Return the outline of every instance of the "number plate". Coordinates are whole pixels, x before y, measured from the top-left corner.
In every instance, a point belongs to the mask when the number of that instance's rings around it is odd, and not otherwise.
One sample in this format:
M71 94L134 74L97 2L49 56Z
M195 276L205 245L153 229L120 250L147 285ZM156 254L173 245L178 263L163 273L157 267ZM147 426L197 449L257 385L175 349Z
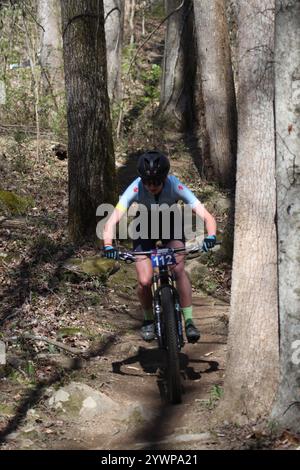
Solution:
M155 267L162 267L170 265L176 265L176 259L174 254L172 253L168 253L166 254L152 254L151 256L152 266Z

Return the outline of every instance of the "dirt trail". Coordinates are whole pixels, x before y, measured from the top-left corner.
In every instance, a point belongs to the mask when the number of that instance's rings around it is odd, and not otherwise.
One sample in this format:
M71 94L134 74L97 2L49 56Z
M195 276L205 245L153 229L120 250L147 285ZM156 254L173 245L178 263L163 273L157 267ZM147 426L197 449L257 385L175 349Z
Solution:
M94 418L86 428L80 423L73 424L58 441L51 439L50 448L95 449L199 449L219 446L219 439L216 432L211 429L210 419L215 403L212 391L218 386L222 387L224 372L224 360L226 353L226 318L228 314L228 304L212 297L203 297L196 295L193 299L195 321L202 334L200 343L194 345L186 344L182 350L180 358L184 390L183 401L181 405L172 406L165 403L159 375L159 369L162 363L161 354L155 342L149 344L144 342L139 335L140 320L137 305L132 302L130 311L124 316L118 312L113 320L121 325L125 320L127 325L126 334L120 335L102 357L98 357L86 364L75 379L88 384L96 390L100 390L123 408L133 403L139 407L139 412L130 414L124 426L124 422L112 417L109 425L104 425L103 418ZM91 376L98 377L91 381Z
M42 303L39 315L33 310L30 318L38 330L39 320L43 322L45 334L52 337L52 331L59 332L61 326L81 326L80 330L99 335L99 331L89 331L100 326L105 338L96 352L84 358L72 358L63 352L49 351L39 354L35 351L32 356L44 374L40 380L37 375L35 382L29 380L27 373L20 371L25 383L16 385L16 381L3 379L5 398L2 408L3 415L1 437L4 449L183 449L224 448L224 440L214 421L214 409L222 391L226 350L227 325L229 305L224 301L193 291L194 319L202 334L200 342L194 345L186 344L181 353L181 367L184 390L182 405L170 406L165 404L159 373L162 358L155 342L148 344L140 338L141 314L135 291L136 283L135 266L128 267L123 264L119 272L110 277L105 289L81 291L82 285L70 282L66 295L64 291L53 292L53 299L59 303L54 316L52 303ZM174 173L186 179L181 168L187 169L189 186L195 184L194 190L198 188L198 177L188 152L181 152L180 159L173 158ZM134 176L137 155L132 154L126 164L119 169L120 187L125 187ZM61 317L60 305L62 295L73 300L68 309ZM81 394L74 405L73 390L79 390ZM86 305L87 299L92 292L95 303ZM218 273L214 270L205 274L210 280ZM222 218L223 210L215 210L219 216L218 223ZM87 340L82 349L89 350L90 344ZM46 317L49 324L49 331L44 324ZM69 333L77 342L76 333ZM28 269L28 279L34 274ZM55 402L57 392L61 401ZM220 194L212 192L216 200ZM64 402L70 392L71 399ZM54 273L57 267L53 259ZM74 346L70 338L67 344ZM170 142L176 141L174 137L170 137ZM28 328L27 318L24 326ZM56 246L62 246L59 240ZM24 283L22 276L19 282ZM31 278L31 289L34 285ZM41 276L37 270L36 276Z
M124 309L124 297L121 293L115 300L119 297L120 307L115 311L101 311L101 316L109 318L117 327L114 334L100 352L70 368L61 380L54 380L50 387L44 389L39 400L28 401L24 418L6 434L3 449L190 449L220 448L223 443L212 420L217 400L215 390L221 390L224 374L224 364L226 353L226 320L228 313L228 304L212 297L194 296L193 300L195 321L202 334L200 342L194 345L185 344L180 356L181 369L184 392L182 404L174 406L166 404L159 370L162 364L161 352L157 347L156 341L146 344L140 337L139 330L141 325L140 310L134 296L129 300Z
M118 384L118 389L123 390L119 397L128 399L134 395L140 403L154 414L153 419L129 433L126 437L113 439L110 443L111 448L150 448L154 449L167 448L198 448L210 446L215 442L215 437L203 434L209 432L208 411L209 402L213 386L222 386L224 371L224 359L226 352L226 329L224 325L224 318L228 313L228 305L212 298L196 296L193 300L194 310L194 318L202 333L201 341L197 345L186 344L181 353L180 359L184 390L183 401L181 405L172 406L164 404L159 388L159 381L157 377L157 370L161 364L160 352L154 344L146 345L138 336L138 332L128 337L127 341L139 346L139 352L134 356L127 356L119 352L118 347L113 348L112 357L116 357L117 361L114 365L115 369L123 373Z

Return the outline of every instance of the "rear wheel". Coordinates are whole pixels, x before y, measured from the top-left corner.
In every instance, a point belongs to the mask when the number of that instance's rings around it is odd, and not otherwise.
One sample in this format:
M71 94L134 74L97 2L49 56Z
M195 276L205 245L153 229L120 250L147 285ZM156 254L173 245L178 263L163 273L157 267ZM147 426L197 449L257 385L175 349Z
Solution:
M163 316L165 340L165 344L167 349L167 365L166 369L167 381L167 386L168 400L173 404L181 403L182 399L182 392L180 372L179 350L178 343L177 324L175 315L174 302L172 291L170 287L166 286L161 289L161 303Z

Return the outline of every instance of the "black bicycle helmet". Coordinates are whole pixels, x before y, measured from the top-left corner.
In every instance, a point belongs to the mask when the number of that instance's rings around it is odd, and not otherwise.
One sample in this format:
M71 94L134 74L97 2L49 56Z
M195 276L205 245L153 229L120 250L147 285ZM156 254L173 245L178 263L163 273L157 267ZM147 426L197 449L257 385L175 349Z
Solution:
M168 173L170 168L170 164L168 159L161 151L148 151L141 155L138 161L137 168L139 175L143 181L154 179L159 181L163 181L166 177Z

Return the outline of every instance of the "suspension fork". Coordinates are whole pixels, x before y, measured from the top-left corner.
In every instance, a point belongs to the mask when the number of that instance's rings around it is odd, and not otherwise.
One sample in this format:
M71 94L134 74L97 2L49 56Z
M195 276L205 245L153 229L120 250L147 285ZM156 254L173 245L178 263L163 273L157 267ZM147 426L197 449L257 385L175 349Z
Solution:
M152 281L152 288L153 308L155 321L156 333L158 341L159 347L162 348L163 346L163 341L161 316L162 309L161 306L159 291L159 275L155 273L153 276Z
M175 277L173 273L171 275L167 268L160 268L158 275L156 272L153 276L152 283L153 308L156 327L156 331L159 345L159 347L164 347L164 342L162 328L162 320L161 315L162 311L160 297L160 288L165 285L169 285L172 290L174 301L175 316L176 320L178 336L178 344L179 348L183 347L184 343L182 320L182 317L178 292L175 286Z
M182 315L181 311L179 295L177 290L176 287L176 280L175 276L173 272L172 272L170 273L169 274L169 283L171 286L173 295L174 303L175 315L177 327L178 339L178 344L180 350L184 345L183 329L182 320Z
M183 329L182 320L182 316L179 297L177 290L174 285L174 280L175 282L174 276L172 280L173 282L173 286L172 286L174 301L174 305L176 318L178 335L179 343L179 348L183 347L184 345Z
M164 347L164 335L162 327L162 311L160 295L160 290L162 286L166 285L170 285L173 290L172 279L170 283L170 275L168 269L164 267L159 268L159 273L154 273L152 280L152 286L153 308L156 328L156 332L159 345L160 349Z

